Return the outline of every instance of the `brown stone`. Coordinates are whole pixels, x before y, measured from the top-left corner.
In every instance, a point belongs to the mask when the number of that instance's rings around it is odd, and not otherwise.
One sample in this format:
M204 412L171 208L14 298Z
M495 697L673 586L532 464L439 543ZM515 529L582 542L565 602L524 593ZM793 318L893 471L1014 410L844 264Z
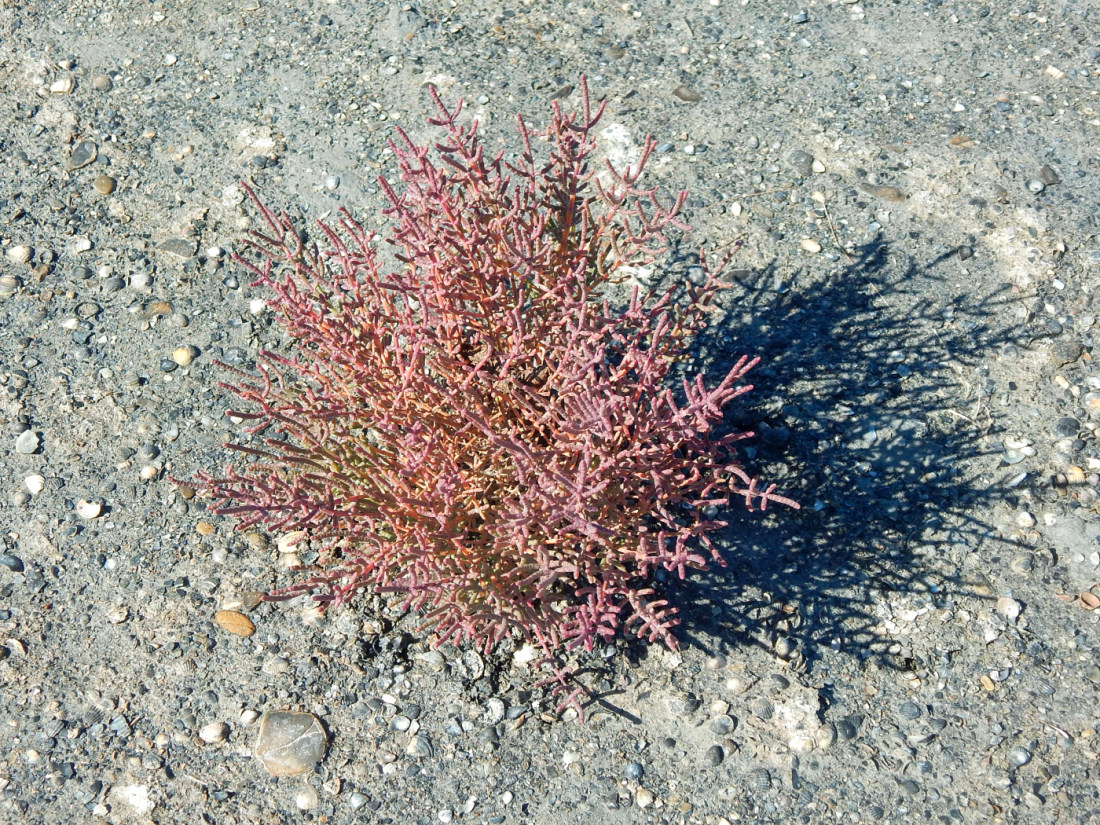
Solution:
M221 610L216 613L215 618L216 623L223 629L236 635L246 638L251 636L255 631L255 625L248 617L238 611L228 610Z

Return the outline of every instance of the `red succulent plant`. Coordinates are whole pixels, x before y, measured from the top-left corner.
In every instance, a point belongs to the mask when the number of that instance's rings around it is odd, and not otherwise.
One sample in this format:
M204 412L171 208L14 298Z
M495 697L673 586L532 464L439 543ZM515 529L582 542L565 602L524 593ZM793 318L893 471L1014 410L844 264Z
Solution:
M486 649L512 633L553 656L564 648L591 647L624 629L674 646L675 610L653 589L652 576L660 568L679 576L722 560L707 535L726 525L715 514L737 496L749 507L795 503L759 486L738 461L734 443L752 433L715 434L727 404L751 388L740 381L756 361L742 357L713 388L697 376L676 393L666 384L674 367L687 359L693 335L705 328L720 284L700 253L703 281L654 294L637 286L616 306L608 288L665 252L662 230L675 225L685 192L668 207L638 182L656 143L647 138L636 165L598 175L589 167L603 105L594 115L583 83L581 113L565 115L556 102L548 129L537 133L518 120L522 149L513 160L487 157L474 124L465 125L432 93L443 138L431 152L397 129L401 192L381 177L399 266L385 272L369 233L344 210L333 226L318 222L324 245L305 242L287 215L273 213L248 190L267 227L245 241L257 257L239 260L274 296L269 303L297 347L291 354L260 353L257 377L234 369L240 383L227 387L249 407L230 414L249 421L254 445L228 445L252 458L246 467L198 477L219 512L274 531L304 531L320 554L308 578L267 597L274 600L309 593L321 603L340 604L361 589L401 593L443 640L471 639ZM545 140L548 160L535 150Z

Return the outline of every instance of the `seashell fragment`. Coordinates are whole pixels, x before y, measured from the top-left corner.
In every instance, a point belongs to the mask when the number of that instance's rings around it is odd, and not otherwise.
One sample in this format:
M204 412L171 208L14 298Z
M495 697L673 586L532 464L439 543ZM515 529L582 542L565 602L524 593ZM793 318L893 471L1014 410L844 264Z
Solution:
M276 543L279 553L295 553L299 544L305 536L305 531L295 531L283 535L278 538Z
M81 499L76 504L76 509L77 513L81 518L88 519L94 519L100 516L102 512L102 505L100 502Z

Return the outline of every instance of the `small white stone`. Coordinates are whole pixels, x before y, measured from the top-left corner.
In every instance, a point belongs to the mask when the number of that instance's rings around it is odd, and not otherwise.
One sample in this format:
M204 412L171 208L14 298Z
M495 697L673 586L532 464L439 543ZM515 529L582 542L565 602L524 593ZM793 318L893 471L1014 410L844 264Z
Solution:
M76 504L76 510L79 516L86 519L93 519L99 517L102 512L102 505L100 502L81 499Z
M827 167L819 160L815 159L814 160L811 165L812 170L814 173L821 174L827 171Z
M530 644L525 644L513 654L513 659L516 664L523 665L529 664L542 656L542 653L534 646Z
M1011 622L1015 622L1020 615L1021 611L1021 605L1014 599L1010 597L1002 597L997 600L996 605L998 612Z
M49 87L49 91L54 94L66 95L72 92L75 84L71 77L63 77L51 83Z
M32 495L36 495L44 489L45 480L43 476L36 474L28 475L24 480L25 486Z
M655 796L652 791L651 791L643 787L638 789L635 796L635 800L638 807L643 809L652 805L655 800Z
M296 805L299 810L309 810L315 807L319 804L319 798L315 789L310 786L298 792L295 798Z
M263 299L252 299L249 303L249 310L251 314L258 315L264 312L267 306L267 302Z
M184 345L175 348L171 355L171 360L180 366L185 367L190 365L198 354L198 349L191 345Z
M812 239L803 239L800 244L801 248L805 251L811 254L816 254L820 252L822 248L820 243Z
M16 453L23 455L29 455L34 453L39 449L41 442L39 435L33 430L28 429L22 433L16 438L15 449Z
M160 471L158 467L154 465L144 465L139 472L139 476L142 481L148 481L156 479Z
M1023 528L1030 528L1035 526L1036 522L1034 516L1028 512L1022 511L1017 516L1016 521L1017 525Z
M128 786L116 786L112 788L107 797L108 801L116 809L121 806L139 815L149 814L155 808L155 804L149 797L149 785L130 785ZM106 809L100 814L93 811L96 816L105 816L107 812L106 806L102 806Z
M107 610L106 615L108 622L113 625L121 624L127 620L128 616L128 608L124 605L116 605L111 607Z
M255 722L260 716L260 712L250 709L245 709L240 716L240 721L242 725L247 726Z
M175 65L178 59L176 55L169 53L164 55L163 62L165 66L171 66Z

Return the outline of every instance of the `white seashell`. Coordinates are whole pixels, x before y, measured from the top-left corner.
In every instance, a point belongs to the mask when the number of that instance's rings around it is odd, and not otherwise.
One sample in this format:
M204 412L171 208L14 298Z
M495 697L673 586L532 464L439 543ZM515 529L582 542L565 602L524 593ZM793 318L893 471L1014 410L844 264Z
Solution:
M528 643L524 645L513 654L513 660L516 664L523 665L527 665L540 658L543 654L534 646Z
M505 703L497 697L492 697L487 702L484 711L483 722L487 725L495 725L504 719L505 711Z
M789 740L789 747L792 752L801 754L805 754L813 751L815 747L815 743L812 737L804 734L797 734Z
M223 722L212 722L202 727L199 732L199 738L204 742L208 744L215 744L223 742L228 738L230 731L229 726Z
M297 546L305 536L305 531L295 531L285 534L276 540L277 547L279 552L287 554L297 552Z
M45 480L43 476L36 474L28 475L24 480L25 486L32 495L36 495L44 489Z
M18 263L28 263L32 256L33 249L26 245L16 245L9 248L6 253L7 257L11 260Z
M102 504L99 502L82 499L76 503L76 510L79 516L86 519L93 519L99 517L102 512Z
M1013 450L1021 450L1031 444L1030 440L1013 436L1009 436L1004 439L1004 445L1006 449Z
M69 94L73 91L75 84L72 77L63 77L50 84L49 91L54 94Z

